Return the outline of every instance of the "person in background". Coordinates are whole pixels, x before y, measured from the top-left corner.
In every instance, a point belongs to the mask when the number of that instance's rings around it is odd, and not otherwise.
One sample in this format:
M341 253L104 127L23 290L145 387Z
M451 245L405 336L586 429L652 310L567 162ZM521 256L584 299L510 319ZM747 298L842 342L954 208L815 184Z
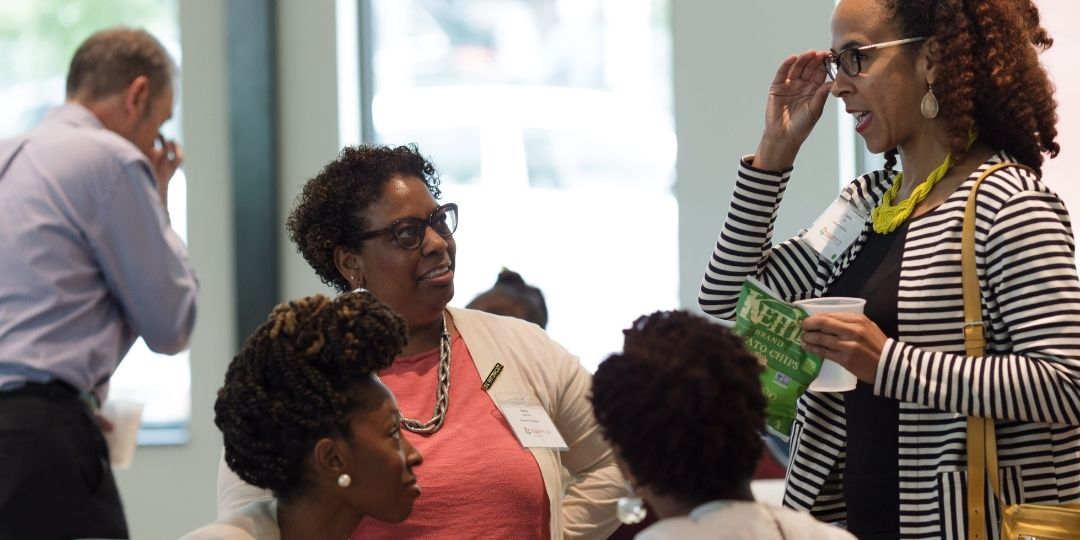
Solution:
M601 363L594 376L591 402L605 438L612 444L618 464L635 496L619 503L629 513L639 512L640 496L658 515L660 520L637 534L636 540L819 539L854 539L848 532L816 521L808 514L755 502L749 483L763 451L762 433L765 427L765 400L760 388L760 364L727 329L684 311L661 312L638 318L625 333L623 352L614 354Z
M447 307L455 292L457 205L437 202L439 181L433 166L414 147L350 146L305 185L287 222L288 235L322 280L340 291L364 289L405 317L409 339L401 355L378 375L397 397L408 439L425 455L425 492L410 519L398 525L362 520L352 538L513 538L517 539L604 538L615 528L614 505L623 483L609 448L598 432L587 399L591 377L577 359L532 323L472 310ZM245 484L224 463L219 469L219 514L270 494ZM549 437L524 448L511 427L526 428L517 415L504 414L508 407L517 414L524 410L534 419L548 417L568 448Z
M112 427L94 414L106 396L108 380L138 336L155 352L174 354L186 348L194 325L197 284L184 244L170 227L166 203L168 184L182 160L180 145L162 138L158 129L172 116L176 67L159 42L146 31L120 28L98 32L81 44L72 59L67 79L67 103L50 111L41 124L28 133L0 142L0 538L128 537L126 522L101 431Z
M969 416L995 420L1003 502L1059 504L1080 501L1080 291L1070 217L1060 198L1039 177L1044 158L1058 152L1054 88L1037 55L1052 44L1032 0L840 0L832 14L832 49L792 55L780 64L769 91L763 133L757 151L739 164L734 194L700 290L699 304L711 316L732 319L744 280L755 276L790 301L827 295L866 298L865 314L828 314L809 317L803 323L805 349L840 364L860 380L849 393L809 391L798 401L784 503L829 522L843 522L858 538L877 540L917 537L960 539L969 537L966 433ZM829 93L842 100L869 152L886 154L886 169L869 172L849 183L835 203L843 212L844 229L824 219L791 239L773 245L773 226L799 150L821 116ZM961 235L967 198L982 172L990 172L976 193L974 252L984 324L966 324L961 276ZM991 495L982 504L989 537L998 537L999 504ZM986 354L967 354L964 334L977 329L985 331ZM834 178L800 178L828 186Z
M545 300L542 292L539 288L526 284L522 277L516 272L504 268L498 275L495 285L490 289L480 294L465 307L499 315L513 317L531 322L545 329L548 318Z
M392 394L374 373L389 366L406 342L405 321L367 293L346 293L331 300L320 294L276 306L268 320L247 339L229 367L215 406L215 422L224 435L225 461L247 483L272 491L274 499L254 501L214 524L190 533L182 540L226 540L346 538L362 520L373 519L396 524L407 518L420 491L413 468L423 463L419 452L401 435L399 410Z

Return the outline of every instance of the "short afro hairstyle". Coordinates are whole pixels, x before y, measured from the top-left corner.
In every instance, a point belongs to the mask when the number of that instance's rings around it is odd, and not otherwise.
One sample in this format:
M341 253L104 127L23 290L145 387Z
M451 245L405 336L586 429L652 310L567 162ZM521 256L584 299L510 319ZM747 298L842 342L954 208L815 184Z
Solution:
M371 226L367 219L369 208L380 199L384 187L391 179L401 177L415 177L421 180L435 199L441 198L439 177L433 165L420 153L415 145L393 147L387 146L360 145L347 147L315 177L307 181L286 223L287 235L323 282L341 292L350 289L347 279L338 271L334 261L334 249L340 246L359 252L363 243L356 240L356 236Z
M639 318L625 331L624 350L602 361L594 376L591 398L596 418L604 435L635 476L639 486L646 486L655 493L697 504L729 495L751 479L763 450L766 403L759 380L761 368L757 359L743 347L742 341L720 325L683 311L661 311Z
M880 0L888 15L904 37L926 36L934 39L929 50L930 65L935 69L934 91L940 105L938 120L944 123L954 157L965 153L970 129L977 129L981 140L995 150L1005 150L1022 163L1040 172L1044 153L1053 158L1058 154L1056 101L1053 96L1054 88L1047 72L1039 62L1038 53L1052 46L1053 40L1041 25L1038 8L1033 0ZM886 169L895 166L898 150L886 152Z
M280 500L289 501L309 486L304 464L314 445L321 437L350 437L349 421L353 413L375 405L362 387L374 373L391 365L406 343L406 327L403 319L367 292L344 294L332 300L320 294L276 306L267 321L248 338L227 369L224 386L219 390L215 407L215 423L223 433L226 463L245 482L271 490Z

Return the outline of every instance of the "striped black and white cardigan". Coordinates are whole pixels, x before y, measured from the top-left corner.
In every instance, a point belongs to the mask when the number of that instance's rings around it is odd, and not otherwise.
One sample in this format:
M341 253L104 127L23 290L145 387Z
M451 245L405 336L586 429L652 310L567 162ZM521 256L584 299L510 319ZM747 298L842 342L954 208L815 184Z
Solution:
M899 340L888 340L880 358L873 393L900 400L899 425L900 524L902 537L966 539L966 415L995 417L1005 503L1030 502L1057 503L1080 500L1080 292L1070 220L1062 201L1029 172L1012 167L995 172L981 184L977 197L976 253L984 319L987 323L987 356L970 358L964 354L960 249L964 204L976 177L986 168L1007 158L1002 152L985 162L941 206L911 223L905 240L897 304ZM720 318L733 319L740 288L747 275L758 277L790 301L821 296L858 254L872 228L868 219L861 236L834 266L822 261L798 236L774 247L771 243L774 221L791 172L762 172L743 160L728 213L702 284L698 301L705 312ZM784 497L784 505L807 511L824 521L841 522L847 518L842 491L846 441L844 401L841 394L809 392L800 400L791 439L792 453ZM875 207L893 178L887 171L876 171L856 179L842 191L842 196L867 209ZM990 501L986 511L991 539L998 536L998 510Z

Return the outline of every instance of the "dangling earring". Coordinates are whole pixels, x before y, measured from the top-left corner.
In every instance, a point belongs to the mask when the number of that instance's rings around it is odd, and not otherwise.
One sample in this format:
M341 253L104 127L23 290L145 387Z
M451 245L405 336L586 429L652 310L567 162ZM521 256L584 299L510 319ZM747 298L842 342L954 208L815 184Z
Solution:
M340 487L344 488L348 487L351 483L351 477L346 473L342 473L337 479L337 483Z
M617 518L621 523L628 524L635 524L641 522L646 516L647 511L641 498L635 495L631 484L627 481L627 496L618 499L616 509Z
M922 115L928 119L933 119L938 115L939 109L939 103L933 91L932 84L928 83L929 88L922 100L920 106Z

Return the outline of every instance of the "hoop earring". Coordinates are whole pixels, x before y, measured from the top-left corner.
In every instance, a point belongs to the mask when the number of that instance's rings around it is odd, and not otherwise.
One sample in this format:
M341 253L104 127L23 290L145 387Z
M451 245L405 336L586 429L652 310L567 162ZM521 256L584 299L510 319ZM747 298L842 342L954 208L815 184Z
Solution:
M337 479L337 483L340 487L344 488L348 487L351 483L351 477L346 473L342 473Z
M621 523L628 524L635 524L640 522L646 517L647 511L641 498L635 495L631 484L627 481L627 496L618 499L616 509L616 514L617 518Z
M928 83L928 90L921 100L920 108L923 116L928 119L933 119L938 115L939 109L939 103L933 91L932 84Z

